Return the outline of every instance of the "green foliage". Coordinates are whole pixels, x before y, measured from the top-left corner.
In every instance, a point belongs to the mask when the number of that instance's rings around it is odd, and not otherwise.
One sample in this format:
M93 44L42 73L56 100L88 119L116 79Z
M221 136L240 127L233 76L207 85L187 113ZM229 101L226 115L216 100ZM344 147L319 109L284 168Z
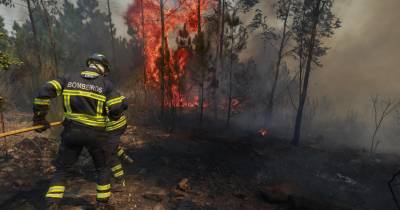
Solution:
M107 14L101 11L97 0L81 0L77 1L76 5L69 0L65 0L62 6L54 0L49 1L44 1L49 13L52 28L56 45L56 53L59 58L59 68L65 73L78 71L85 67L85 61L88 55L97 52L104 54L111 59L112 57L112 47ZM124 38L116 37L116 31L113 25L114 44L116 49L117 66L112 66L112 78L122 78L124 73L129 73L134 62L141 60L137 43L134 31L130 30L128 35L132 36L130 41ZM40 44L40 51L43 62L43 69L40 69L40 77L47 79L46 77L52 69L53 50L49 39L47 26L42 5L36 0L33 6L33 14L36 19L35 23ZM15 36L13 40L16 46L17 53L26 64L21 68L28 69L35 68L36 59L32 41L32 30L29 20L22 24L14 24L13 28L15 32Z
M49 35L48 24L50 24L56 45L55 50L58 60L58 71L61 75L83 70L86 66L85 61L90 54L97 52L104 54L112 60L112 47L110 31L107 14L100 10L98 0L81 0L77 1L67 0L62 1L52 0L34 0L31 5L35 22L37 37L39 44L39 52L36 51L34 46L32 26L29 19L22 23L14 23L13 27L12 36L0 38L1 64L2 69L15 64L20 64L19 66L3 76L0 83L6 85L9 81L13 87L10 92L23 89L28 90L18 98L16 104L21 107L29 107L30 99L37 90L32 88L32 74L37 75L39 84L53 77L54 73L54 50ZM114 42L116 54L116 66L112 66L110 77L115 81L124 81L115 85L124 84L135 79L139 70L134 64L140 63L142 59L137 39L135 30L129 30L127 38L117 37L115 33L116 29L113 25ZM38 69L38 53L40 53L41 58L42 68ZM5 25L0 22L0 33L7 34L3 27ZM15 59L17 56L20 60ZM43 9L46 8L47 12Z
M323 45L323 39L331 37L334 33L334 30L341 27L341 23L340 19L336 17L332 10L334 0L305 0L304 2L298 1L295 5L295 10L293 26L293 32L295 36L295 40L297 43L297 51L302 54L305 54L304 50L311 44L312 38L312 34L313 26L316 20L318 21L318 25L315 39L315 43L313 53L313 61L315 65L321 66L319 58L326 55L327 51L329 48ZM320 3L319 12L320 13L316 14L317 3Z
M252 20L248 26L248 27L250 30L250 32L255 32L256 30L260 30L261 37L266 41L275 40L277 39L277 33L275 32L275 28L271 27L268 23L267 21L268 19L266 15L265 17L261 9L256 9L255 14Z
M1 16L0 18L0 70L7 70L13 65L18 65L22 64L21 61L20 61L13 56L11 52L12 52L11 45L9 41L9 38L5 29L4 28L3 18Z
M19 60L12 57L8 54L1 51L0 52L0 70L7 70L13 65L20 65L23 63L19 61Z
M0 0L0 5L6 5L4 6L14 7L13 2L12 0Z

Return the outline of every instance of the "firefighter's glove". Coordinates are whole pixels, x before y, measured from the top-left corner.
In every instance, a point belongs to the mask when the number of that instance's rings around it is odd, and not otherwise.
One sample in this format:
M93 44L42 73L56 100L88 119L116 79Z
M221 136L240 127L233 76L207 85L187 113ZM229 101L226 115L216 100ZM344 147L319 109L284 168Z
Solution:
M45 131L51 127L49 122L46 120L45 115L39 113L35 113L33 117L33 125L36 126L40 125L44 127L35 130L36 132L41 133Z

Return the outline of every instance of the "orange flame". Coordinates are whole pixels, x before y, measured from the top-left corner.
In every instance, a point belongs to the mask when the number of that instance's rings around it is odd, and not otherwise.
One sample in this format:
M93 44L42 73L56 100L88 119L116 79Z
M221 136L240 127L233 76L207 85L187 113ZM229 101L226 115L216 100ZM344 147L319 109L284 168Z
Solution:
M266 128L263 128L259 130L258 133L260 136L265 137L267 136L269 132L268 131Z
M198 0L177 0L165 3L165 29L167 49L165 54L171 55L165 57L165 61L166 69L164 81L168 81L172 97L173 106L194 107L198 106L198 96L194 97L194 100L189 102L189 96L184 96L178 88L184 86L181 79L187 75L185 69L191 54L191 42L183 43L184 47L179 45L183 44L177 41L178 48L174 50L168 48L168 39L171 33L175 34L179 31L180 36L187 34L188 41L195 36L198 26L198 19L197 14ZM160 0L136 0L129 7L126 14L127 24L136 30L139 36L143 34L145 42L144 51L146 58L146 70L147 82L146 86L154 88L158 88L160 84L160 71L157 63L160 58L161 38ZM202 0L200 6L201 15L208 10L211 4L206 0ZM143 10L144 27L142 24L142 8ZM205 21L203 17L200 24L204 24ZM183 28L183 30L178 30Z

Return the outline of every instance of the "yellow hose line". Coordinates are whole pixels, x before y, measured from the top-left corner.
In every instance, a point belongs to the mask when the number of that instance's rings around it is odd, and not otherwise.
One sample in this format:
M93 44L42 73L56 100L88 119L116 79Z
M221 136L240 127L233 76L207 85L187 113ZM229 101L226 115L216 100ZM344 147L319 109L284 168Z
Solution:
M0 138L6 137L9 136L14 135L31 131L42 128L45 126L39 125L38 126L34 126L26 128L16 130L12 131L9 131L4 133L0 133ZM50 123L50 126L53 127L58 126L62 124L62 121L58 121L60 122L54 122Z

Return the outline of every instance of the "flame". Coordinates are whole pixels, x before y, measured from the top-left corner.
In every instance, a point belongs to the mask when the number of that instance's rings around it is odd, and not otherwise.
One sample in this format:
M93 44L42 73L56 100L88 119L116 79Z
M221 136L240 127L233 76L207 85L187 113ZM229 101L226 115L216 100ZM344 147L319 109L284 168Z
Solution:
M265 137L267 136L269 132L268 131L266 128L263 128L259 130L258 133L260 136Z
M175 0L175 1L166 1L164 10L165 14L165 36L166 44L165 61L165 67L164 80L167 88L165 95L170 91L170 95L173 106L182 107L196 107L199 103L199 96L191 97L189 92L184 95L179 87L194 86L189 84L183 84L182 78L187 77L186 66L192 54L192 45L191 40L197 32L198 26L197 7L198 9L198 0ZM126 20L128 25L136 30L139 37L145 39L144 53L146 57L146 64L147 87L156 88L160 88L160 70L158 65L161 53L161 35L160 0L135 0L129 7L126 14ZM211 1L205 0L201 0L200 7L201 14L204 14L212 5ZM174 35L180 38L176 40L177 44L176 49L169 49L169 38ZM143 16L144 28L142 24L142 8L143 10ZM203 17L201 21L202 26L205 22Z

